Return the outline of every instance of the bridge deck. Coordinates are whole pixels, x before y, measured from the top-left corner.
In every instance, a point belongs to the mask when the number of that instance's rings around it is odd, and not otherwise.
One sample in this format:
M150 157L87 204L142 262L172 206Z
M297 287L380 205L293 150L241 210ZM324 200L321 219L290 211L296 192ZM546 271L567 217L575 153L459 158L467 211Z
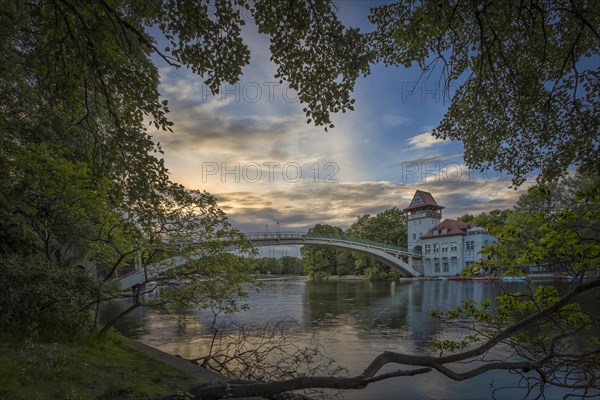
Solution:
M421 257L421 253L417 251L410 251L406 248L373 241L349 236L317 233L291 232L254 232L250 233L245 233L246 237L252 242L288 241L295 239L326 239L340 241L344 241L371 246L375 248L379 248L383 250L390 250L394 252L408 256L420 258Z
M400 271L403 275L416 277L423 274L414 268L412 260L421 258L421 254L405 248L353 237L327 234L310 234L302 232L255 232L244 234L253 244L261 246L278 245L314 245L340 248L368 255ZM146 275L151 278L155 277L186 262L185 258L176 256L162 262L150 266L145 270L139 270L117 279L122 290L144 281Z

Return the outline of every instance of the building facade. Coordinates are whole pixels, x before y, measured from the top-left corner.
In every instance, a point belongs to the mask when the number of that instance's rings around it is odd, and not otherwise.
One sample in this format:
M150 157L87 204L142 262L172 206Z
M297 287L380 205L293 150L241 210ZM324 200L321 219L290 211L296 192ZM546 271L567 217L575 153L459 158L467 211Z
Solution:
M430 193L417 190L409 206L403 210L407 214L408 249L422 252L422 262L419 266L425 276L453 276L460 274L461 270L482 257L481 252L482 247L496 242L497 238L488 234L483 228L470 225L458 220L448 219L441 220L443 207L438 204Z

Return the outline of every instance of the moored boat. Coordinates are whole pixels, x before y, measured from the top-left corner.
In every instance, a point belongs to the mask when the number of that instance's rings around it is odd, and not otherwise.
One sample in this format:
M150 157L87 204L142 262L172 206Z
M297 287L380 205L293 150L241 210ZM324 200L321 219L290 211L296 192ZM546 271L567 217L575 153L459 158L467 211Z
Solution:
M526 281L527 279L527 277L523 276L503 276L501 279L502 281L507 282L519 282Z

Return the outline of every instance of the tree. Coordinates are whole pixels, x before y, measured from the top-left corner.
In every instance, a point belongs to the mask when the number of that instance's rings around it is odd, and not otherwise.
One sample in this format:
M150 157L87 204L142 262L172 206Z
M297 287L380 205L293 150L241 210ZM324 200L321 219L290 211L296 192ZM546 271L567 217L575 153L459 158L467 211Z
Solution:
M261 274L282 274L282 264L279 259L271 258L265 258L267 257L256 260L256 266L258 270Z
M338 255L343 252L348 252L345 250L340 250L332 248L325 248L320 246L306 245L300 249L302 261L304 267L304 271L313 279L321 279L331 275L336 275L338 272ZM323 224L318 224L309 229L308 234L319 234L339 236L343 236L343 230L339 227Z
M129 0L20 2L15 0L1 0L0 6L0 149L3 176L0 209L8 222L1 227L8 237L1 250L7 255L33 256L43 262L75 263L77 258L102 262L106 270L105 281L135 262L145 268L168 259L178 251L191 263L198 262L199 241L182 251L180 236L190 236L187 221L194 220L193 214L207 212L203 241L211 257L224 248L223 236L214 241L213 233L230 237L237 236L225 219L215 213L214 200L209 194L187 191L170 180L161 156L162 149L147 132L148 123L161 130L172 131L167 100L160 100L158 69L150 57L155 56L174 68L186 67L204 78L215 94L224 82L235 84L249 60L249 51L241 35L246 10L252 16L259 32L269 35L273 62L278 64L277 77L296 90L310 122L332 128L330 113L354 109L350 93L358 76L369 71L369 53L365 38L358 30L345 28L337 18L334 5L327 1L282 3L278 1L249 2L244 0L192 3L184 1L142 3ZM41 186L29 187L27 183L43 176L43 163L28 169L20 160L43 161L36 157L39 148L45 148L48 160L83 171L86 179L68 181L68 187L55 186L51 192ZM25 197L35 200L33 207L26 208L27 203L18 203ZM76 208L98 211L89 218ZM71 197L81 189L86 201ZM73 206L56 213L57 204ZM66 248L77 252L64 259ZM172 211L181 208L187 211L176 216ZM246 246L238 234L238 246Z
M302 275L304 272L304 268L299 258L291 256L284 256L279 259L282 265L282 274L293 275Z
M394 207L379 213L372 217L368 215L364 215L358 218L356 222L351 227L351 234L360 238L374 241L391 245L406 247L407 243L406 217L400 209Z
M381 243L397 246L406 247L407 239L406 218L403 212L395 207L393 207L374 216L366 215L358 217L356 222L352 224L348 235ZM386 265L367 256L355 254L356 272L364 274L371 279L386 279L391 269Z
M461 221L471 225L482 227L488 229L496 227L501 227L504 223L510 212L510 210L503 210L495 209L488 212L484 212L474 216L470 214L466 214L458 218Z
M424 74L439 73L445 95L450 95L450 86L457 85L447 113L433 133L438 138L460 140L465 144L465 163L473 169L504 171L513 177L513 183L517 186L538 169L540 180L551 181L566 174L571 165L599 174L600 156L598 134L600 67L593 59L600 51L600 17L593 1L581 0L566 3L560 0L515 2L416 1L410 0L372 8L370 18L377 28L369 36L377 60L392 66L418 64Z
M502 243L496 244L496 256L500 255L502 262L506 264L512 259L513 265L541 267L550 271L567 273L574 276L574 271L569 270L570 260L556 253L534 250L538 244L547 241L548 221L554 221L553 230L560 233L559 220L564 227L564 240L575 231L583 243L590 234L593 239L598 232L586 214L598 212L598 205L593 198L583 202L577 201L589 190L593 190L597 178L586 174L579 174L542 186L534 186L521 196L514 208L506 213L505 222L501 225L492 226L492 233L499 237ZM560 218L565 211L572 214L569 220ZM493 263L487 263L488 272L497 268Z

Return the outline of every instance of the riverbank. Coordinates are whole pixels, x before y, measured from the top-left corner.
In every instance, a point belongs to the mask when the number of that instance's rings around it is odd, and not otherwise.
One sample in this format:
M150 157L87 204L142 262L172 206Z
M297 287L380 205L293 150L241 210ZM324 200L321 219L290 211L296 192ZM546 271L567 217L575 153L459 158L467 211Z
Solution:
M173 393L182 393L192 386L209 381L214 381L220 377L191 363L136 342L114 335L104 339L89 338L66 342L39 342L12 337L2 337L0 349L0 400L44 400L48 399L75 400L141 399Z

